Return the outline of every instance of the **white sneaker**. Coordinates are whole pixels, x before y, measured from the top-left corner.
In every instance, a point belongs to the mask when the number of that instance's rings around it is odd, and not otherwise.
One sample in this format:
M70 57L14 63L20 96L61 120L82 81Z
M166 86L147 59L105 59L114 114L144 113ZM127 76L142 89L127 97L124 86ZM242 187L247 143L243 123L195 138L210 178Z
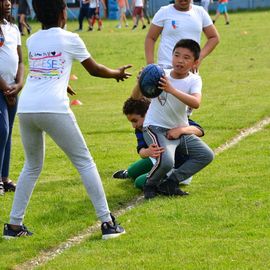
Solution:
M191 182L193 177L192 176L187 179L179 183L182 185L189 185Z

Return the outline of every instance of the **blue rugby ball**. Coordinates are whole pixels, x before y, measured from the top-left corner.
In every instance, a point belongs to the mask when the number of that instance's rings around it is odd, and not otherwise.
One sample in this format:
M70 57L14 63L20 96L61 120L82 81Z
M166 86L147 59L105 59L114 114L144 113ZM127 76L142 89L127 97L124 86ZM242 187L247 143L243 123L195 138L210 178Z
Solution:
M163 90L159 88L159 82L161 77L165 75L165 73L163 69L159 66L155 64L149 64L143 69L139 78L139 85L142 93L145 97L150 98L154 98L160 95Z

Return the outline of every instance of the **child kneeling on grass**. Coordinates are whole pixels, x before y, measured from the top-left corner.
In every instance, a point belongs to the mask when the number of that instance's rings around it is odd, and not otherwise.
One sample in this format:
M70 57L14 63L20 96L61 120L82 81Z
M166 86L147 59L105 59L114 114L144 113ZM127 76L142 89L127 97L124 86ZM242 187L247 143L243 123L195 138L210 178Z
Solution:
M66 90L68 83L73 60L79 60L83 66L91 75L106 78L113 78L118 81L127 79L132 74L125 72L130 65L124 66L117 69L112 69L97 63L90 55L80 37L76 34L63 30L67 17L65 0L33 0L33 6L38 20L42 25L42 29L30 37L27 41L30 71L20 97L18 108L21 135L25 153L25 164L18 181L10 217L10 223L4 225L4 237L8 238L33 235L23 224L23 218L33 190L42 169L45 151L44 136L46 132L66 154L79 172L88 194L95 208L98 217L102 223L101 227L103 239L113 238L125 233L124 228L118 225L115 218L111 215L98 171L74 116L70 108Z

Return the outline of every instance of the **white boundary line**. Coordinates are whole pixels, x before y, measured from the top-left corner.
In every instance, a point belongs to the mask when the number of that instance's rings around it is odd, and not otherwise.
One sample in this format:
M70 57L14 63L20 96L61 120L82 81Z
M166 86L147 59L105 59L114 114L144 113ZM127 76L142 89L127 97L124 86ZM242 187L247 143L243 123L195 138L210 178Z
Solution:
M15 270L31 270L38 266L42 265L53 259L65 251L74 246L82 243L85 239L89 237L100 229L100 222L97 222L95 225L91 226L84 231L77 235L69 239L65 242L54 248L48 251L43 251L35 258L25 262L22 264L18 265L13 268ZM253 134L262 130L266 126L270 124L270 117L268 117L255 124L254 126L245 129L240 132L240 134L234 137L229 141L214 150L215 154L217 155L223 152L232 147L238 143L245 138ZM144 201L143 196L138 196L128 203L126 207L119 210L115 213L117 217L124 214L128 211L133 208L138 204Z
M232 147L238 143L246 137L247 137L262 130L264 127L270 124L270 117L268 117L258 122L254 125L252 127L241 130L239 135L237 135L234 137L229 141L215 149L215 155L217 155L228 149Z

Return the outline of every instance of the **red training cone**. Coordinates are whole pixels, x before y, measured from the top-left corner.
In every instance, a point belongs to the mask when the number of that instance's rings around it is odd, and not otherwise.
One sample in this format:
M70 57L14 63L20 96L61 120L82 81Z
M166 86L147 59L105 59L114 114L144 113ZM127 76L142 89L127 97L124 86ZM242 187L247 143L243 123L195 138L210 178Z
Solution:
M82 102L78 100L72 100L70 104L73 105L82 105Z

